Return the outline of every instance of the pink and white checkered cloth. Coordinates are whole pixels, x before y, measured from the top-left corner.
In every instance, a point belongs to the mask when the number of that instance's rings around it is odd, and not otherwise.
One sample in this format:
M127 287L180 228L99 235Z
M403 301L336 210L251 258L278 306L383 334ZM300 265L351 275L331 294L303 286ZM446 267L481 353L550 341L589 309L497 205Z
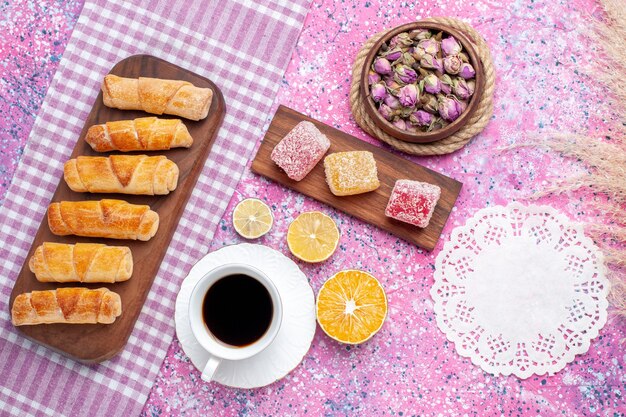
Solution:
M174 308L177 291L187 271L204 254L255 145L260 138L280 83L308 10L309 0L194 0L173 2L165 0L159 2L87 0L30 136L28 144L0 212L0 291L0 415L88 415L127 416L140 414L174 333ZM227 105L226 116L210 155L187 206L126 348L114 358L99 365L85 366L27 340L18 334L11 324L8 303L10 292L62 173L62 166L70 154L96 97L103 77L115 63L131 55L141 53L155 55L213 80L223 91Z

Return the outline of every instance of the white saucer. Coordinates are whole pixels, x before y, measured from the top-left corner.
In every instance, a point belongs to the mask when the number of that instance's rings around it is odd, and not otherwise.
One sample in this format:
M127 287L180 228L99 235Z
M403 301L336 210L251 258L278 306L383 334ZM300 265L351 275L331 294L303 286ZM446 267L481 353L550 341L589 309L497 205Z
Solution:
M272 279L280 294L283 305L283 320L277 338L263 351L248 359L237 361L223 360L214 375L214 380L223 385L239 388L254 388L268 385L284 377L300 363L310 347L315 331L316 325L314 295L306 277L294 262L278 251L265 246L244 243L225 247L208 254L195 264L183 282L176 301L175 321L177 335L184 351L201 372L210 356L196 340L191 330L188 315L188 308L191 292L198 281L209 271L219 266L230 263L246 263L259 269Z

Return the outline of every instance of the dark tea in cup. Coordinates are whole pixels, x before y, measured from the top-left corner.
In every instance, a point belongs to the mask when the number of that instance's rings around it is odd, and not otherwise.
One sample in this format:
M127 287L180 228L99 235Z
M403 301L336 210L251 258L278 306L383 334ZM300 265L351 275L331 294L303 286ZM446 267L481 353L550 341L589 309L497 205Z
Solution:
M261 338L268 329L272 321L273 313L273 304L271 296L264 284L253 277L243 274L233 274L224 277L213 283L205 295L202 308L204 321L210 333L223 343L233 346L242 347L252 344Z
M219 266L207 272L196 284L191 293L188 312L192 333L196 340L208 353L201 377L205 381L211 381L222 360L236 361L246 359L258 354L268 347L277 336L282 323L282 302L276 286L267 275L253 266L242 263L232 263Z

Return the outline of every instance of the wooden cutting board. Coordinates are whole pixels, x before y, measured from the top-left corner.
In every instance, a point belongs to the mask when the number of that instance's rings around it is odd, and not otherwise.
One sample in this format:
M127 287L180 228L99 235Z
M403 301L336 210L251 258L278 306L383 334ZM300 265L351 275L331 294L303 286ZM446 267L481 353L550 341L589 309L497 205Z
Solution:
M199 176L225 114L225 103L221 91L212 81L158 58L146 55L136 55L128 58L115 65L109 73L127 77L143 76L167 79L178 79L188 81L199 87L210 87L214 93L208 117L200 121L183 120L195 142L190 149L181 148L164 151L140 152L128 152L124 154L164 155L177 164L180 171L177 189L166 196L133 196L121 194L93 194L72 192L61 177L52 201L98 200L104 198L112 198L124 200L134 204L147 204L160 215L160 224L157 234L147 242L123 240L88 238L72 236L61 237L51 234L45 215L39 228L27 258L14 286L10 300L10 307L18 294L35 290L47 290L61 287L82 286L90 288L106 287L121 295L123 314L112 324L48 324L32 326L17 326L18 330L30 339L65 355L85 363L101 362L115 355L124 347L132 331L189 197ZM38 282L28 266L28 261L36 248L45 241L66 243L87 242L129 246L134 260L134 271L130 280L121 283L107 284L59 284ZM120 152L96 153L83 139L90 126L116 120L133 119L138 117L155 116L141 111L122 111L104 106L100 91L72 153L72 158L82 155L105 156ZM162 114L161 118L177 118Z
M416 164L308 117L291 109L281 105L275 115L251 166L252 171L266 177L373 225L377 226L425 249L432 250L436 245L445 224L463 184L453 179ZM375 191L358 195L337 197L331 193L325 179L324 169L322 160L303 180L298 182L290 179L270 158L271 153L276 144L298 123L304 119L315 124L319 130L329 138L331 146L327 154L336 152L362 150L373 152L377 165L380 187ZM405 179L422 181L437 185L441 188L441 196L428 226L424 229L386 217L384 213L390 195L396 180Z

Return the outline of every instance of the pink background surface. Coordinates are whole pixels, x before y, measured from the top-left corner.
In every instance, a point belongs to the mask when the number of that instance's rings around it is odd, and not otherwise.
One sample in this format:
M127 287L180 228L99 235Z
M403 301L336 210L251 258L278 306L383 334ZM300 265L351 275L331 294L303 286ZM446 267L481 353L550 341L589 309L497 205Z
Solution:
M251 391L232 389L202 382L198 371L189 363L177 340L172 343L143 412L145 416L194 415L399 415L590 415L617 416L626 414L625 353L619 341L626 336L625 324L612 317L588 351L553 377L541 376L524 379L491 376L458 355L436 326L429 290L432 283L434 259L451 231L482 207L524 199L551 180L585 173L583 168L548 151L529 147L503 153L498 148L525 141L525 132L574 131L611 135L604 121L616 117L604 103L602 90L580 71L580 66L593 59L593 45L587 45L580 32L599 7L593 1L477 1L463 6L451 1L421 3L314 0L275 105L281 103L371 143L380 144L359 130L350 113L348 99L352 61L360 45L375 32L421 17L444 15L463 18L483 34L492 49L497 75L494 117L487 129L462 150L444 157L409 158L465 183L438 247L430 254L380 230L255 175L246 170L210 248L244 241L232 229L230 215L235 204L246 196L264 199L274 210L275 224L270 233L257 241L290 255L284 238L289 224L301 211L320 210L332 216L342 233L339 248L329 261L316 265L299 264L316 292L325 280L337 271L349 268L363 269L378 277L388 293L389 316L380 333L363 345L350 347L333 342L318 329L311 348L301 365L287 377L267 387ZM32 2L12 0L0 6L3 22L0 37L0 172L3 197L38 110L82 6L81 2ZM596 214L585 205L591 197L576 195L543 198L539 202L557 207L575 221L593 221Z

